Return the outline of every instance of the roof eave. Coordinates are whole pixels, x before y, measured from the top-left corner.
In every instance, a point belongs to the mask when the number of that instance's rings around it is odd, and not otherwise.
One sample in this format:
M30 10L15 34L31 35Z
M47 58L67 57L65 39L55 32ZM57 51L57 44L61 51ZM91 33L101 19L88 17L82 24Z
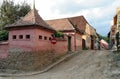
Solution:
M7 26L3 29L8 30L11 28L19 28L29 26L43 26L40 28L44 28L50 30L55 31L55 30L51 28L52 29L48 28L45 28L44 26L34 23L36 24L32 24L22 25L15 25Z
M70 29L68 30L59 30L57 31L64 32L75 32L75 30L74 29Z

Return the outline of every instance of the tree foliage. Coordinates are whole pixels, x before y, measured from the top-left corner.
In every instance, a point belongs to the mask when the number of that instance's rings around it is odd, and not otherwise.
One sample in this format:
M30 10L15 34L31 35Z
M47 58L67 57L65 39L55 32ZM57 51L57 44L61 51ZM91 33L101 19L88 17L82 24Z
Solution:
M28 10L29 12L31 8L30 7L27 3L23 2L25 3L19 4L15 4L13 0L12 1L10 0L4 0L0 8L0 29L3 29L6 24L11 24L15 22L16 20L21 19L19 18L25 16L28 12Z
M4 41L8 40L8 31L4 30L3 30L1 31L0 32L0 41Z
M103 36L99 34L97 34L97 35L99 39L99 40L103 39L109 43L109 38L107 36Z
M31 9L29 5L25 2L24 2L21 4L15 4L13 0L3 0L3 2L1 6L0 7L0 41L3 41L8 40L8 32L2 29L6 26L5 25L14 23L16 20L20 19L20 17L22 17L26 15Z

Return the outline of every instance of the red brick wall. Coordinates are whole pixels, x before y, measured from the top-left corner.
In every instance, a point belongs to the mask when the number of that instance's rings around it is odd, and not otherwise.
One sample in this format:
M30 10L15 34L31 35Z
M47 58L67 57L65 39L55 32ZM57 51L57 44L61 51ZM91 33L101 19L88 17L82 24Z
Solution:
M32 49L34 49L35 45L35 35L34 37L35 33L35 30L33 29L26 29L22 30L13 30L9 31L9 41L10 49L17 48L19 48L23 50L28 50L28 51ZM26 35L30 35L30 39L26 39L25 37ZM23 35L23 39L19 39L19 35ZM18 37L15 39L13 39L12 36L15 35Z
M75 33L76 32L62 32L65 34L67 41L66 40L67 46L67 50L68 48L68 36L72 37L71 38L71 51L75 51L76 43L75 45L76 41L75 38L76 40Z
M57 41L57 43L53 45L52 43L52 49L58 54L63 54L67 52L68 50L68 45L67 40L62 41L61 39L61 41Z
M51 43L49 39L49 38L53 38L51 36L52 32L44 30L45 29L35 29L35 41L36 39L35 44L36 44L35 47L36 45L36 50L51 50ZM42 36L42 39L39 39L39 35ZM45 41L44 37L48 37L47 38Z
M8 42L4 42L0 43L0 58L6 58L8 56L8 52L9 48Z
M77 32L76 35L76 50L81 50L82 48L82 35L78 34Z
M68 50L67 45L67 41L58 41L56 45L54 46L52 45L50 40L48 39L53 37L51 37L52 32L48 31L44 29L26 29L22 30L13 30L9 31L9 42L11 51L13 49L19 49L24 51L39 50L43 51L46 50L53 50L54 48L55 52L59 53L66 52L67 52L67 48ZM28 40L25 38L26 37L24 36L29 34L30 35L30 39ZM15 35L17 36L17 39L13 39L12 36ZM23 39L19 39L19 35L23 35ZM43 36L42 37L42 39L39 39L39 35ZM44 39L45 35L47 38L47 40Z
M57 44L53 45L52 45L50 40L48 39L51 38L52 38L51 35L53 32L50 31L45 29L24 29L20 30L20 29L18 30L10 30L9 33L9 41L10 49L14 49L15 48L25 51L38 50L43 50L41 51L46 50L53 50L57 53L64 53L68 51L68 43L67 39L68 41L67 35L66 36L66 40L62 41L64 40L59 41L61 40L57 41ZM75 51L75 46L77 50L82 49L82 38L80 34L72 32L70 36L71 36L71 50L74 51ZM26 39L25 37L26 35L30 35L30 39ZM19 35L23 35L23 39L19 39ZM18 37L15 39L13 39L12 36L15 35ZM42 39L39 39L39 35L43 36L42 37ZM45 41L44 37L48 37L47 38ZM69 35L69 32L66 33L66 34L68 33Z
M75 35L71 35L71 50L74 51L75 51L75 38L76 40Z

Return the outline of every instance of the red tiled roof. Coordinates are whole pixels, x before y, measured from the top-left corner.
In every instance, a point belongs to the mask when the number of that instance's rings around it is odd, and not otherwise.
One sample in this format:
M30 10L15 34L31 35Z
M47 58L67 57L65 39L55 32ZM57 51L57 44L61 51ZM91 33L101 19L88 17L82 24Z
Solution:
M62 19L48 20L46 21L51 27L58 31L68 31L75 30L73 26L69 21L68 19L64 18Z
M6 28L15 27L27 26L32 25L36 25L40 27L41 27L52 30L54 29L48 25L40 16L38 13L39 12L35 9L34 9L29 12L28 13L25 17L23 17L19 20L12 24L6 26Z
M75 16L77 17L72 17L60 19L50 20L46 21L48 24L56 30L62 31L65 30L76 30L80 32L80 33L84 33L86 28L86 24L89 24L84 17L85 16Z
M77 17L72 17L68 18L71 23L72 25L73 23L73 25L76 29L77 30L81 32L81 33L85 33L86 27L86 25L89 25L90 28L94 29L95 32L95 30L87 21L84 16L75 16ZM93 31L92 30L92 32L93 32ZM96 34L95 33L95 35L96 35Z
M80 31L85 32L86 27L86 23L88 23L84 17L85 16L75 16L77 17L72 17L68 18L71 23L71 25L72 23L74 27L75 25L75 28L79 29Z

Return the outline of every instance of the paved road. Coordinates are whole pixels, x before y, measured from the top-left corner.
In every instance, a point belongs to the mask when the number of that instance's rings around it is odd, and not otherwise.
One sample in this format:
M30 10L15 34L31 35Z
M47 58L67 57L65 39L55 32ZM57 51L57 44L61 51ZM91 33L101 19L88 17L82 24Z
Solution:
M107 51L89 51L87 50L85 51L81 53L81 52L76 56L75 56L72 58L63 62L50 70L49 71L42 74L28 76L16 77L12 78L14 77L1 77L0 79L109 79L106 73L107 73L107 69L109 68L109 64L108 62L107 55L110 53Z

